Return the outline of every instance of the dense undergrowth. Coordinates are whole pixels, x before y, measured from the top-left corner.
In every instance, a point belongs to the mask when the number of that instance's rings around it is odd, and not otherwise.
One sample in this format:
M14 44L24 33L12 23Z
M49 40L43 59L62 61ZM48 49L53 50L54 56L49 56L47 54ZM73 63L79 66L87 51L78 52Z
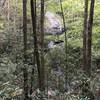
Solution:
M57 40L55 36L45 36L45 46L46 50L45 54L46 80L46 92L44 97L45 99L43 100L47 100L48 96L47 95L47 88L50 92L54 92L54 97L50 97L55 99L52 100L94 100L94 96L96 95L96 91L100 88L100 57L100 8L100 1L96 0L95 10L94 21L93 33L92 58L92 62L91 77L88 77L82 70L82 42L83 20L83 0L76 2L78 0L74 0L74 3L72 3L72 0L66 0L68 1L63 1L63 5L65 14L66 24L67 29L68 45L68 52L67 57L68 59L67 74L66 75L65 59L65 53L64 42L60 45L56 45L54 48L50 49L47 48L48 43L52 40ZM22 69L24 65L23 62L23 35L22 31L21 4L20 0L19 0L17 6L12 4L12 8L15 6L17 11L15 16L17 16L16 19L16 23L13 23L13 17L9 22L5 21L4 15L2 10L2 14L0 14L0 100L23 100L23 76ZM30 74L33 66L32 62L33 54L33 44L31 24L30 18L30 14L29 5L28 8L28 19L29 17L28 26L28 46L29 50L27 51L28 55L28 62L26 66L27 66L29 74L29 78L30 80ZM60 12L59 2L55 1L53 2L52 0L49 2L47 1L46 11L50 10L50 11L55 13ZM35 72L34 77L34 93L32 94L33 100L39 100L39 92L37 82L37 68L34 68ZM65 76L68 75L67 80L68 84L67 85L68 90L66 90L66 83ZM64 40L64 34L59 37L60 40ZM12 10L12 15L13 13L13 8ZM30 85L30 81L29 80L29 85ZM55 4L58 3L58 5Z

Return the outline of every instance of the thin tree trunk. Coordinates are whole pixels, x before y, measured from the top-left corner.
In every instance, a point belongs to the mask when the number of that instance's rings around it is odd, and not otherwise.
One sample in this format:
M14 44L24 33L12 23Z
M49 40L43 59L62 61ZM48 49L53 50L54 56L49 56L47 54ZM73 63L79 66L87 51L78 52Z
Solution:
M68 41L67 36L67 32L65 30L65 52L66 56L65 61L66 66L65 64L66 68L66 74L65 79L66 77L65 81L66 79L66 90L67 88L68 82L68 78L67 74L68 70L68 47L67 49L68 43L67 44ZM66 29L66 25L65 20L64 13L62 5L62 1L60 0L60 5L62 14L63 22L64 29Z
M33 31L34 45L34 58L33 56L34 60L33 64L34 62L32 69L31 77L31 81L30 94L31 95L33 91L33 86L34 82L33 84L34 80L34 74L35 60L36 48L35 44L36 45L35 37L36 38L34 35L36 35L35 20L36 22L35 17L35 7L34 9L35 5L35 1L34 3L33 0L30 0L31 13L32 23ZM32 100L32 98L29 99Z
M94 9L95 0L91 0L90 11L89 19L88 24L88 33L87 46L87 72L90 76L91 72L91 60L92 52L91 54L92 42L92 31L93 23Z
M44 87L45 83L44 85L45 80L45 76L44 73L45 75L44 66L44 0L41 0L41 33L40 31L41 35L40 33L41 41L41 73L40 86L40 90L43 91L45 90L45 85Z
M23 35L25 36L23 36L24 50L24 64L28 63L27 62L27 53L26 55L27 47L27 0L23 0ZM26 66L26 64L23 69L24 83L24 100L28 100L28 72Z
M34 71L35 65L37 62L38 72L39 75L40 71L39 65L40 67L39 55L38 51L37 40L36 27L36 0L34 1L35 0L30 0L31 11L32 25L33 32L34 46L34 51L33 64L34 62L31 75L31 84L30 95L31 95L33 91L34 77ZM29 99L32 100L32 98Z
M84 23L83 36L83 66L82 66L85 71L87 66L86 67L86 62L87 58L86 60L87 55L86 57L87 52L86 54L87 40L86 42L87 38L87 32L88 18L88 5L89 1L87 0L85 0L85 3L84 8L85 6L84 11Z
M41 84L41 79L40 81L41 77L40 68L40 59L38 49L37 40L36 27L36 0L34 1L35 0L31 0L31 4L30 2L31 6L31 13L32 23L33 31L34 45L34 58L36 59L36 63L38 71L38 79L39 89Z
M7 16L8 26L9 28L10 22L10 0L8 0L7 3Z
M14 23L13 21L14 25L14 31L16 34L16 21L17 15L16 17L17 13L16 15L17 11L17 4L16 0L13 0L13 5L15 6L14 11L14 15L13 19Z

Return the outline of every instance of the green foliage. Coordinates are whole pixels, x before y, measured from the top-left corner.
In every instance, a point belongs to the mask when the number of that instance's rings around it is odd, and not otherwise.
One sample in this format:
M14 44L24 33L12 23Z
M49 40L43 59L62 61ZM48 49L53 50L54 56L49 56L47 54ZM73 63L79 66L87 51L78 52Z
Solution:
M20 99L20 95L22 95L22 89L19 88L19 87L12 84L8 81L8 82L1 84L0 85L0 97L4 100L9 100L7 99L16 100L16 99L20 100L19 97Z
M82 57L82 42L83 22L83 15L84 7L83 0L66 0L68 1L63 0L62 3L64 10L65 17L66 21L67 32L68 42L68 69L67 67L68 73L67 72L68 78L68 80L70 84L70 88L74 91L77 91L73 89L78 86L78 90L79 90L77 94L72 94L69 90L67 94L64 90L65 78L65 69L66 71L65 64L65 51L64 44L59 46L56 46L45 54L45 59L46 71L49 70L48 72L51 72L51 73L49 73L48 85L53 86L58 82L56 80L60 77L60 84L58 89L55 85L58 95L60 96L62 95L64 99L62 100L91 100L88 96L82 97L80 97L80 92L84 86L86 89L86 86L82 85L84 81L85 83L89 80L91 88L92 91L96 91L100 85L99 75L89 78L81 71ZM15 23L14 20L14 15L12 16L10 22L6 21L5 16L2 12L0 15L0 65L0 95L4 100L8 100L8 98L12 100L23 100L22 91L23 80L22 73L22 68L24 67L23 60L23 44L22 23L22 1L20 0L13 0L13 3L11 3L12 7L11 6L12 14L16 14ZM93 41L92 50L92 67L93 71L97 69L95 68L100 68L100 16L100 1L96 0L95 8L94 23L92 41ZM28 7L27 5L28 11L28 50L28 61L29 61L27 65L26 65L30 74L31 73L32 67L33 65L28 65L31 63L32 64L33 50L32 30L31 26L30 13L30 9L29 0L28 3ZM49 0L51 1L46 0L45 5L46 11L50 11L56 13L57 11L61 12L59 2L60 4L59 0ZM55 70L56 67L61 68L62 72L60 76L58 74L52 73L52 70ZM46 47L49 40L55 40L55 36L46 36L45 39L46 43L45 41ZM37 73L35 73L34 78L34 86L38 87L37 86ZM39 1L37 1L37 5L38 11L36 12L39 12ZM59 39L64 40L64 35L61 35ZM35 69L35 72L37 72L37 69ZM17 80L18 84L15 84ZM61 17L60 21L63 18ZM79 87L81 84L81 88ZM94 74L94 72L91 73Z
M77 1L79 0L73 0L75 1L71 0L67 0L69 1L64 1L62 2L63 6L63 7L66 11L67 8L67 11L74 12L74 13L78 13L84 10L82 10L83 8L83 1L81 0Z

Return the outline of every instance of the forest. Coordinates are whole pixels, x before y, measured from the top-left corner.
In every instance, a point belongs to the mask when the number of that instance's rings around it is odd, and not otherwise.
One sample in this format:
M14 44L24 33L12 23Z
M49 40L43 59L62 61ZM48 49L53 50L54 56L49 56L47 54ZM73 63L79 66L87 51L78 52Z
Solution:
M100 100L100 0L0 0L0 100Z

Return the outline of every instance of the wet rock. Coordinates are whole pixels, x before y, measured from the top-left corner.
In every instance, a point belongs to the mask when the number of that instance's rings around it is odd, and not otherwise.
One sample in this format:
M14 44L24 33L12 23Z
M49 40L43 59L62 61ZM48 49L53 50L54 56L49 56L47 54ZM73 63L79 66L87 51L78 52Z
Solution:
M54 48L54 47L63 45L63 42L65 41L60 40L58 41L51 41L48 43L48 47L49 49Z
M62 34L67 30L63 28L61 21L63 19L61 19L59 15L58 17L58 15L48 11L47 13L46 11L45 18L45 23L46 21L45 28L45 32L46 34L55 35L60 35Z

